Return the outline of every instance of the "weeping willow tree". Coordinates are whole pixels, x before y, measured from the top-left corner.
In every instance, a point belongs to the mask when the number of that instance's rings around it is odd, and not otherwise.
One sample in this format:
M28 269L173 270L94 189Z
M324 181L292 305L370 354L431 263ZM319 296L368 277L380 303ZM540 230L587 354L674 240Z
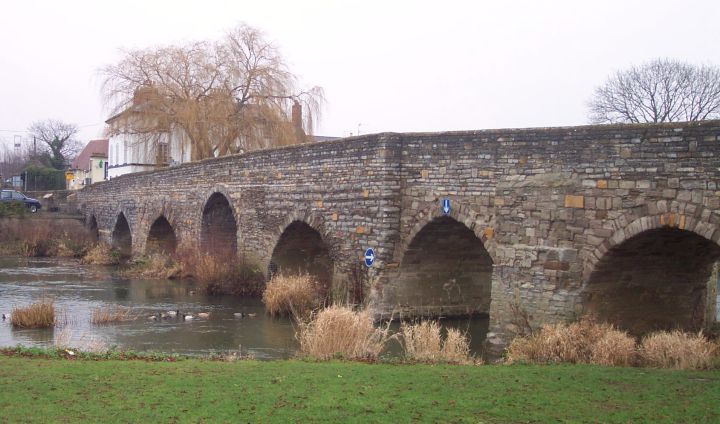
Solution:
M109 135L120 132L134 135L136 139L150 145L166 142L169 134L179 134L188 140L193 160L303 142L307 134L311 134L324 98L322 88L316 86L306 90L297 89L297 79L288 69L277 48L265 39L260 31L242 24L217 42L202 41L179 45L127 51L120 62L101 69L104 97L113 114Z

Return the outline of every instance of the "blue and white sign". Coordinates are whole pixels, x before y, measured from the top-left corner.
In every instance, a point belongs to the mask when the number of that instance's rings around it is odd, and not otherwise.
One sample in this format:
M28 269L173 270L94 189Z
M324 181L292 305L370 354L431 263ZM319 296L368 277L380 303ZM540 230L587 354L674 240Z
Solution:
M368 248L365 252L364 261L365 259L365 266L370 267L374 264L376 256L373 248Z
M451 210L450 199L446 198L444 198L442 202L442 210L444 215L449 215Z

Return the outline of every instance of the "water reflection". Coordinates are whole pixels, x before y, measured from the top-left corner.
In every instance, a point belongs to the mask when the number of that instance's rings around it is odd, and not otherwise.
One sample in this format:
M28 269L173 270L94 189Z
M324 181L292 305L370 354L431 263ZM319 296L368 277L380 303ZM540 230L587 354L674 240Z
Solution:
M12 258L0 257L0 313L9 313L14 306L23 306L43 298L53 298L58 310L66 314L68 323L65 329L29 329L15 330L6 322L0 322L0 346L12 346L18 344L37 346L50 346L56 338L71 335L70 342L80 345L89 340L99 342L108 347L136 350L186 354L207 354L239 349L260 359L288 358L294 355L298 347L292 322L287 319L271 318L265 315L260 299L196 294L193 283L186 281L123 279L113 274L110 268L79 265L68 260ZM488 326L487 318L442 320L443 325L461 329L471 335L471 348L474 353L480 352ZM139 319L111 325L97 326L89 322L94 308L120 306L130 308ZM151 321L148 316L175 310L196 315L200 312L209 312L209 318L186 321L174 317ZM256 313L254 318L235 318L234 312ZM393 355L399 353L399 346L394 341L388 354ZM400 326L393 323L393 330Z

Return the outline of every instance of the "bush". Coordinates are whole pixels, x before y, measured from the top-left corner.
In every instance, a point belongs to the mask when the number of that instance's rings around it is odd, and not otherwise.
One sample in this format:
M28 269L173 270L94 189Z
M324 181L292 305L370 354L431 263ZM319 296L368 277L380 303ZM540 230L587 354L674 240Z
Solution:
M296 336L300 343L300 353L315 358L325 360L335 358L370 360L375 361L385 346L386 342L390 339L388 327L381 329L375 327L372 317L368 311L354 311L350 308L338 306L331 306L316 313L309 321L300 323L298 332Z
M27 211L27 209L24 203L20 201L12 201L10 202L0 202L0 218L12 217L23 218Z
M681 369L707 369L713 367L718 346L704 337L702 333L692 334L675 330L670 332L662 331L653 333L643 338L639 350L641 360L644 365L651 367Z
M44 328L53 327L55 324L55 311L54 302L47 300L43 300L22 308L13 308L11 315L11 324L17 328Z
M83 264L106 265L115 265L119 264L121 255L117 251L113 250L110 246L104 243L99 243L87 251L81 261Z
M634 339L625 332L615 329L611 324L599 324L590 318L585 318L578 322L567 324L546 325L537 333L527 336L518 337L513 340L507 350L507 362L550 363L588 363L604 365L631 365L635 359L636 352Z
M268 284L262 295L262 299L268 313L273 316L278 315L294 315L299 317L305 316L320 305L321 302L318 282L311 276L306 274L306 275L275 276Z
M448 329L446 339L442 341L440 325L434 321L426 321L414 324L402 324L400 330L400 338L406 360L430 363L471 363L469 343L466 335L455 329Z

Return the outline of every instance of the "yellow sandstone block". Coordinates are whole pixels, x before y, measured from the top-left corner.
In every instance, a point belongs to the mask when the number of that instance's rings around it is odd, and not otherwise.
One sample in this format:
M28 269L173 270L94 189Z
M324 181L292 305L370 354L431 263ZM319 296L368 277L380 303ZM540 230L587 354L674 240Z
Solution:
M423 179L427 179L429 176L429 171L427 170L422 170L421 173L421 175Z
M364 234L365 232L365 228L362 226L358 226L356 229L356 233L359 234Z
M597 188L602 189L607 189L608 187L608 181L606 180L598 180L597 183Z
M483 232L484 238L487 240L492 238L494 234L494 229L491 227L487 227Z
M584 208L584 196L580 195L581 196L573 195L566 195L565 198L565 207L572 208Z

